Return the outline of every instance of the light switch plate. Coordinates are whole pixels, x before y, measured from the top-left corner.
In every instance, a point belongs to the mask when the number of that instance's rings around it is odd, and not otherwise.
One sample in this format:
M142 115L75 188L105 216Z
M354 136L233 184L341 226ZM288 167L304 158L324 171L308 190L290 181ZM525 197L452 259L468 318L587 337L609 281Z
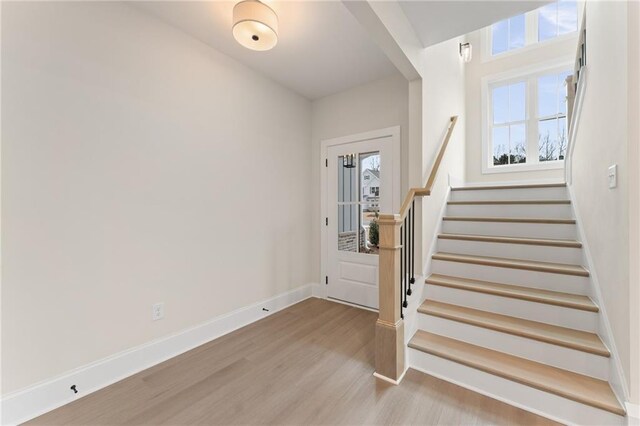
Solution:
M613 164L615 165L610 166L608 170L608 175L609 189L617 187L617 165Z

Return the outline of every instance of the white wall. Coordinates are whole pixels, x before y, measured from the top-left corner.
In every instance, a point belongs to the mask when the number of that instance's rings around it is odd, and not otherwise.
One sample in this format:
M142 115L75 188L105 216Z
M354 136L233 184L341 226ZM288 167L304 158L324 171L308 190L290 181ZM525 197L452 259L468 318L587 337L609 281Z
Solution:
M630 328L629 332L630 348L630 401L635 404L640 404L640 171L637 166L629 168L629 205L630 271L630 296L629 300L630 318ZM628 21L629 41L627 46L628 58L628 71L629 87L628 110L627 114L629 130L628 141L628 160L636 165L640 164L640 111L640 54L639 50L640 42L640 2L629 2L628 7Z
M519 52L512 52L494 59L484 60L482 53L483 30L479 30L467 35L467 39L473 47L473 54L472 61L466 65L466 131L467 135L466 148L466 178L468 182L486 182L536 180L564 180L564 169L533 171L522 171L510 173L500 173L482 174L482 168L482 94L481 80L485 77L553 61L564 58L571 62L575 57L578 36L526 49Z
M311 103L190 37L121 3L2 3L2 254L2 390L5 394L126 349L311 282L310 238L317 238L313 218L317 201L309 187L318 188L309 171L311 123ZM165 302L166 319L152 323L151 304Z
M423 115L422 130L422 149L421 180L416 186L424 186L445 135L450 117L455 115L459 117L439 170L431 196L422 198L421 204L422 212L422 253L423 265L429 264L428 254L435 234L449 184L448 175L460 181L465 181L465 141L466 137L465 96L465 64L460 58L458 49L459 43L465 43L463 36L431 46L423 51L422 56L423 69L422 74L422 111Z
M638 116L632 117L628 108L628 93L632 79L637 77L638 69L628 70L629 52L628 48L629 37L626 2L589 2L586 7L587 25L587 74L585 94L572 156L572 187L588 245L593 259L592 267L598 278L603 298L603 302L613 332L613 336L627 381L630 377L631 361L631 340L635 339L636 350L638 336L630 338L630 295L629 222L638 219L629 217L630 191L637 191L637 187L629 181L630 168L637 168L637 164L628 161L629 137L629 120L637 121ZM618 164L618 186L614 190L608 187L608 166ZM634 51L637 58L637 44Z
M389 77L360 86L312 102L311 162L312 180L311 186L315 191L311 207L312 214L309 224L313 234L311 242L312 275L316 282L325 282L321 280L320 261L320 245L321 225L324 219L320 219L320 168L325 165L320 156L321 142L325 140L399 125L401 129L401 188L404 196L407 186L408 168L406 164L408 148L408 83L401 74L395 74Z

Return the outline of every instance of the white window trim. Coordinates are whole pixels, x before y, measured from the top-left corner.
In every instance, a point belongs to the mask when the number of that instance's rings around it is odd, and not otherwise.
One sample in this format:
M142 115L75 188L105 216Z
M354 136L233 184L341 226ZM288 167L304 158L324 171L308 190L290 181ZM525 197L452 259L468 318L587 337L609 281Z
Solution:
M524 47L513 49L494 55L492 53L492 26L486 27L481 30L481 60L483 63L498 60L505 58L539 49L568 40L578 40L579 31L580 31L579 25L575 32L560 35L554 38L542 41L538 41L538 9L525 13L525 43ZM584 1L577 1L578 23L581 23L584 10Z
M530 114L536 113L538 109L538 98L535 85L531 83L541 75L573 69L573 62L562 59L551 61L484 77L481 81L482 123L482 174L507 173L559 169L564 168L564 160L538 162L538 134L537 120L531 120ZM490 131L491 127L491 104L490 87L496 85L503 85L522 80L524 77L527 81L525 94L527 101L525 107L527 144L526 148L527 162L520 164L493 166L493 154L489 147L491 139ZM536 121L535 127L529 124Z

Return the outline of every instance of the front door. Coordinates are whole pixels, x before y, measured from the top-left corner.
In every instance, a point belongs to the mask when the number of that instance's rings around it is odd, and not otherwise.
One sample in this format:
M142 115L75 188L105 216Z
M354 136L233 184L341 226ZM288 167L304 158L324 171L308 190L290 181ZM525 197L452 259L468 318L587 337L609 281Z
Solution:
M327 181L327 212L328 274L327 293L328 297L372 308L378 309L378 248L379 240L377 222L379 212L393 213L393 137L384 137L332 146L327 149L328 168Z

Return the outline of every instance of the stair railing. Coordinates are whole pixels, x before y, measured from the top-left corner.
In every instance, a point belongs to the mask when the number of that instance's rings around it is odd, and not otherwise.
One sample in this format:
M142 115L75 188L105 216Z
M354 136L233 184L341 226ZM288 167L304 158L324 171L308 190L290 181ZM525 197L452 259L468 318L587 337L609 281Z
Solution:
M412 286L415 282L415 198L429 196L433 188L439 167L459 116L452 116L448 123L445 135L433 164L426 185L421 188L410 188L398 214L381 214L378 221L379 227L379 317L376 323L376 344L375 375L395 383L399 381L404 371L404 310L408 305L407 296L412 295Z
M572 179L572 156L575 145L575 141L577 130L577 122L579 117L586 84L587 46L586 10L580 27L578 44L574 64L574 72L566 78L567 121L567 145L564 158L565 164L565 179L567 183L571 183Z

